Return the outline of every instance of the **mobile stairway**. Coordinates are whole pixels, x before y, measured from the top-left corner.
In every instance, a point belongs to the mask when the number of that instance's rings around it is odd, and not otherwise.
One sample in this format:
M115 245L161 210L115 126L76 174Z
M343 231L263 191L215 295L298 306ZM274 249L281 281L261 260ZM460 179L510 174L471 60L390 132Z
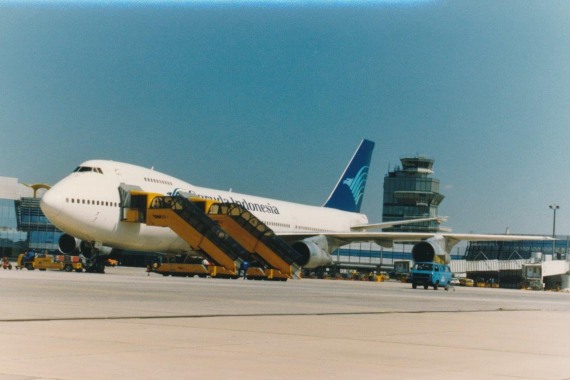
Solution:
M282 280L295 277L300 270L296 263L300 258L300 254L278 236L264 223L249 211L237 203L212 203L207 211L208 217L215 221L243 247L251 254L250 266L246 274L248 278L257 279Z
M234 278L238 276L238 270L236 262L241 262L249 259L250 254L239 244L212 219L207 216L198 204L183 196L158 196L153 198L146 212L146 225L167 227L171 229L189 244L193 249L202 251L215 265L208 266L209 274L213 277L227 277Z

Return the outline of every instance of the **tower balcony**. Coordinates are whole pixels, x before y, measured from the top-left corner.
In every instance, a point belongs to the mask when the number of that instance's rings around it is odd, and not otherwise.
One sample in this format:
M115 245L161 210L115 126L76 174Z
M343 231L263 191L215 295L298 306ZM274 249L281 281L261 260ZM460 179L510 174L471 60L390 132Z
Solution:
M394 192L394 198L398 204L403 204L412 205L420 207L424 207L437 206L441 203L444 198L442 194L432 192L420 191L405 191L402 190Z

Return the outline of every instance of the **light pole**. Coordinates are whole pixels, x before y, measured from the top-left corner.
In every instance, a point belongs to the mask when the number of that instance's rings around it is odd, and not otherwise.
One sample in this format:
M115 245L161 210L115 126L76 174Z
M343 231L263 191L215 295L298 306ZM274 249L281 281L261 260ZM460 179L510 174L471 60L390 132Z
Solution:
M559 205L555 204L551 204L550 206L549 204L549 208L553 210L553 233L552 238L553 236L552 251L552 258L554 261L555 257L555 238L556 218L556 212L559 208Z

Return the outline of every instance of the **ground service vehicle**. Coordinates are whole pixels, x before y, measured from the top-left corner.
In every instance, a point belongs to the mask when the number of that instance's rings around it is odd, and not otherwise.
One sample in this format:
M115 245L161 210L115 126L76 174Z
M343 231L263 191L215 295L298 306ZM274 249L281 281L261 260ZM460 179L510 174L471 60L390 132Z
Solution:
M409 278L410 268L412 265L412 261L408 260L402 260L398 261L394 261L393 266L394 264L394 269L392 275L391 273L391 277L393 277L398 280L403 282L407 282L408 278Z
M413 289L416 289L418 285L423 285L425 290L430 286L433 286L434 290L437 290L439 286L443 286L448 291L453 276L448 265L441 264L433 262L420 262L415 264L410 273L410 278L409 280L412 284Z
M147 272L153 272L167 276L178 276L180 277L191 276L207 277L209 274L208 266L206 262L204 262L204 258L187 254L166 254L160 261L156 261L147 265Z
M10 262L8 256L7 258L6 256L2 258L2 268L5 269L11 270L12 268L12 266Z
M469 278L460 278L459 280L460 286L473 287L474 285L474 280Z
M52 269L53 270L64 270L69 272L73 270L79 272L83 271L83 266L78 257L77 256L63 255L51 256L53 255L46 255L27 259L23 253L18 256L16 268L21 269L25 268L29 270L37 269L42 270Z
M109 258L105 261L105 265L107 266L114 267L118 265L118 260L112 259L113 258Z

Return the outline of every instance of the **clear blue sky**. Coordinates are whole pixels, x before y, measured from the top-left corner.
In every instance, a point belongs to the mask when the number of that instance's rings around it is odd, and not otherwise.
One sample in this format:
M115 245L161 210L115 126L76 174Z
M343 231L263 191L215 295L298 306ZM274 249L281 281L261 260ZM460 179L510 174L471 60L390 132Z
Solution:
M0 175L17 177L23 182L56 182L85 160L99 157L149 166L200 185L319 205L323 203L361 138L377 142L363 208L373 222L381 220L383 177L405 154L422 154L435 158L435 168L445 199L439 212L450 217L447 225L457 232L503 232L508 225L512 233L552 233L551 203L558 203L557 232L570 235L570 1L443 1L275 2L270 5L246 1L229 6L204 2L178 1L74 2L0 1Z

